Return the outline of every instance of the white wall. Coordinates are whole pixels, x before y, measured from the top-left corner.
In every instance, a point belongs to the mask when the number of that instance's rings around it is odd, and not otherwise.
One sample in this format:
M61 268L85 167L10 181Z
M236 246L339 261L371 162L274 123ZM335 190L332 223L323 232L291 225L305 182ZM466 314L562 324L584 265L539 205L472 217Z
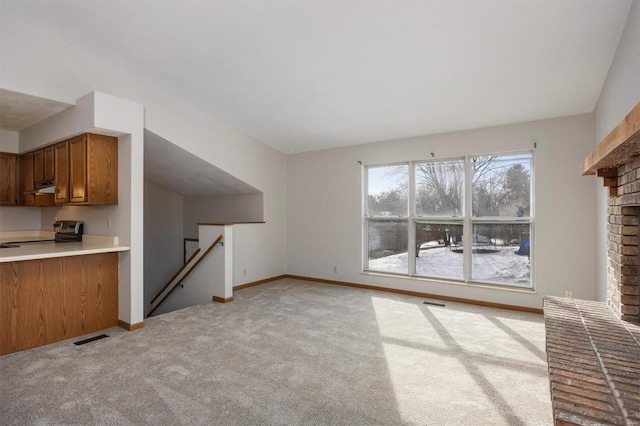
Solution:
M593 147L593 115L579 116L430 136L293 155L288 156L288 176L287 271L291 274L329 279L522 306L541 308L543 295L564 295L564 289L572 289L574 297L591 299L596 295L592 269L583 265L592 265L594 258L595 201L593 195L595 180L580 176L580 163ZM362 236L361 190L361 162L365 165L429 159L432 151L436 158L532 149L537 141L534 157L535 189L535 294L368 275L361 273ZM339 273L333 273L333 265L338 266Z
M185 237L198 238L198 223L250 222L258 222L263 221L263 198L264 194L258 193L254 194L237 194L185 197L184 202L184 233Z
M17 132L4 130L0 129L0 152L15 153L19 153L19 133Z
M144 309L145 316L150 309L150 301L171 277L183 264L183 196L167 190L151 183L145 181L144 186Z
M115 219L118 206L61 206L59 207L52 207L42 208L41 219L40 225L37 229L53 230L53 223L57 220L79 220L84 221L84 233L94 235L105 235L122 237L121 245L126 245L125 241L129 240L129 236L119 231L120 229L120 223ZM108 228L108 220L111 219L112 228Z
M261 223L252 224L247 223L233 225L233 272L233 285L236 286L284 274L286 272L277 264L272 264L272 257L269 252L280 250L286 239L284 232L273 239L265 240L257 237L264 233L265 224ZM214 196L184 197L184 237L198 238L198 223L251 222L263 222L263 202L264 194L231 194Z
M596 146L623 119L640 100L640 0L634 0L614 58L595 110L595 140ZM606 298L606 264L607 250L606 246L607 204L607 188L601 188L602 184L601 179L598 179L597 200L597 218L596 261L597 299L603 302Z
M145 127L151 131L236 177L264 193L264 225L254 233L253 240L262 246L270 245L271 249L263 254L267 267L256 272L258 280L285 273L286 263L285 239L286 223L286 159L284 155L219 122L215 118L189 106L188 101L163 94L128 77L110 64L90 52L80 51L51 37L29 23L7 17L0 17L0 49L3 55L0 71L3 87L11 90L71 103L84 94L96 90L139 102L145 107ZM142 211L142 192L140 188L139 199L133 198L132 215Z
M2 206L0 209L0 231L38 230L41 229L41 208L29 207L24 207ZM49 226L46 230L53 230L53 226Z
M233 234L234 238L233 247L233 287L257 281L264 278L262 271L270 271L268 277L274 277L285 273L278 269L278 265L269 265L269 256L264 256L271 251L277 250L286 239L286 234L278 235L276 240L262 241L257 240L255 236L260 234L265 224L238 224L233 226Z

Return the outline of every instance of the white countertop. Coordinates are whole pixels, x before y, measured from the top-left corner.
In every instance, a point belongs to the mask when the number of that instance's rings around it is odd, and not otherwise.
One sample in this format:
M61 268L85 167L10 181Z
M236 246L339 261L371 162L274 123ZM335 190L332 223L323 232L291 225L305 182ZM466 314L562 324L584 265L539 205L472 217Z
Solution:
M83 242L73 242L57 243L51 242L36 244L29 244L11 248L0 248L0 263L18 261L93 254L110 252L129 251L131 247L118 245L118 237L114 236L99 236L83 235ZM6 235L0 234L0 241L4 242L9 241L24 241L38 239L33 237L49 237L49 235L36 235L32 232L26 232L24 233L14 233L11 235Z

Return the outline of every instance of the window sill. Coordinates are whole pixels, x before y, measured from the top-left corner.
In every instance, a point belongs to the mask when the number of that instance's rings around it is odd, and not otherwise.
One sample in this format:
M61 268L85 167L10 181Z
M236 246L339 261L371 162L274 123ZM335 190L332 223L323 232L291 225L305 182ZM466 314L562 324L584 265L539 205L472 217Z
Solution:
M459 281L434 278L429 278L418 276L412 276L397 274L365 270L361 272L362 275L375 276L391 278L395 278L413 281L436 283L441 284L454 285L475 288L479 288L527 294L537 294L536 288L527 288L511 286L495 285L486 283L468 282Z

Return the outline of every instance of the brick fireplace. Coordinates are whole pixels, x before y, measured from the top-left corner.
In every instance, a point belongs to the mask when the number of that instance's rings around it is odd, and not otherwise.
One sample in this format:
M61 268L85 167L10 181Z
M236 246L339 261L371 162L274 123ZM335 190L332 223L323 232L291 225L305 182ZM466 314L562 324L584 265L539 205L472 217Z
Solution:
M608 220L607 231L608 239L607 246L608 250L607 271L607 304L617 316L626 321L640 323L640 289L638 263L639 255L640 184L640 157L633 157L631 161L617 168L615 186L612 184L608 201Z
M604 185L609 187L607 233L607 304L618 318L633 323L640 323L639 229L640 215L640 102L632 110L620 123L589 155L582 164L582 175L595 175L604 178Z
M544 302L546 348L554 422L555 426L578 425L640 425L640 281L639 270L640 176L640 102L622 121L590 154L582 164L582 175L595 175L604 178L604 185L609 187L607 230L607 303L546 296Z

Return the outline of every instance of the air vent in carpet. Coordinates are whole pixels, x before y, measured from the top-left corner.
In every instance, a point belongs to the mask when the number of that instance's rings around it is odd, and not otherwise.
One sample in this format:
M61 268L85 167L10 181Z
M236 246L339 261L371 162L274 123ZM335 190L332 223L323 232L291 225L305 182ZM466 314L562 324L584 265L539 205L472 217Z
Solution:
M109 337L109 336L105 334L101 334L103 335L100 335L89 338L76 342L74 342L74 345L82 345L88 343L105 338Z
M437 303L425 301L424 303L423 301L423 304L435 306L443 307L447 306L444 304Z

